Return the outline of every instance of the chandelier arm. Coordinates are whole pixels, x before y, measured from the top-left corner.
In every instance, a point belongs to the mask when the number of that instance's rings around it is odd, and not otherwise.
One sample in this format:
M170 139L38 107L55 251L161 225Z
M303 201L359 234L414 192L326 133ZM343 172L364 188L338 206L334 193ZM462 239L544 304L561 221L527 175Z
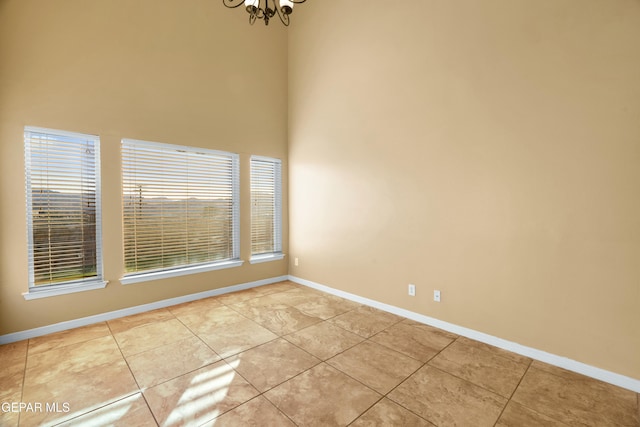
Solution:
M275 8L280 19L284 26L289 26L290 22L289 15L282 13L281 8L276 5Z
M242 0L222 0L225 7L226 6L228 8L236 8L244 4L244 1Z

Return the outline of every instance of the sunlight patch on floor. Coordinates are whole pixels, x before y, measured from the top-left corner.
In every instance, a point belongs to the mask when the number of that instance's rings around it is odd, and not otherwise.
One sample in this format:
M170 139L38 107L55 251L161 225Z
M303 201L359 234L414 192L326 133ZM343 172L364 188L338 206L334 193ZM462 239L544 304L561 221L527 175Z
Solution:
M164 427L170 427L182 425L187 414L198 414L196 418L191 421L195 424L199 425L220 416L220 411L217 407L217 404L223 401L228 394L229 388L236 374L232 365L225 363L216 368L208 370L199 374L194 377L190 385L180 398L176 406L162 425ZM235 366L239 365L239 360L234 362Z

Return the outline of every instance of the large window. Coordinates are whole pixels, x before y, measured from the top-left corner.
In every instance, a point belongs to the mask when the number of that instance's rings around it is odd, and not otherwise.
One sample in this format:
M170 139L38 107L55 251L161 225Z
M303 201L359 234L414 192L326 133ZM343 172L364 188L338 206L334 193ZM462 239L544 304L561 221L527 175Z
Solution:
M62 288L72 292L76 290L103 287L102 276L99 177L99 138L95 136L31 127L26 127L24 131L28 238L29 282L31 298L39 291L52 294L66 293Z
M239 265L239 173L238 154L196 148L131 140L122 140L124 248L126 276L121 283L132 283L136 281Z
M282 258L282 216L281 195L282 191L281 164L280 159L252 156L251 161L251 244L252 263Z

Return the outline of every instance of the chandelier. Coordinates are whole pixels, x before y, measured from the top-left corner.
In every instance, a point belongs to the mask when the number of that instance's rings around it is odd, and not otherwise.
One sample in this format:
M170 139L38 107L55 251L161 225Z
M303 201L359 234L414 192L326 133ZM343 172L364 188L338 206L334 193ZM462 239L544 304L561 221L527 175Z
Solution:
M281 21L285 26L289 26L289 17L293 10L294 4L304 3L307 0L263 0L237 0L223 0L223 4L229 8L236 8L244 4L249 15L249 21L252 26L258 18L265 21L265 25L269 25L269 20L277 14Z

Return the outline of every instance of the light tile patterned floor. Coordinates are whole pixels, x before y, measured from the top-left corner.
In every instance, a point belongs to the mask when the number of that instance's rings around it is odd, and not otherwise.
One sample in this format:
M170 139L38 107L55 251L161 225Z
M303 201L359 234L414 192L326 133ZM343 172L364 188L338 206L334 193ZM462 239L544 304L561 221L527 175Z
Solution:
M640 426L640 395L462 337L288 282L284 282L206 299L11 344L0 346L0 403L41 403L42 411L0 412L0 426L179 426L502 426Z

